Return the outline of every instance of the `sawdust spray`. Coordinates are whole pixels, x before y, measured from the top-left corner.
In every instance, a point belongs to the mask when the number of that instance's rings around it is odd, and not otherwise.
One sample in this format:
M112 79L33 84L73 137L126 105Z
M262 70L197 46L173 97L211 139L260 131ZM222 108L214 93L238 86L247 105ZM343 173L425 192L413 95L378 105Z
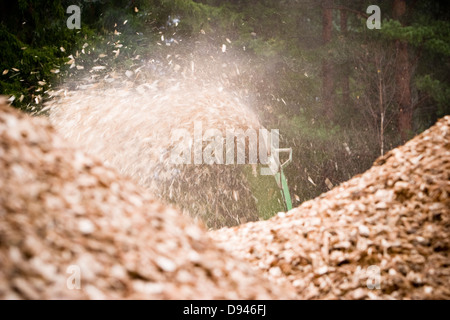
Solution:
M173 204L192 216L203 220L208 227L215 228L234 225L259 219L255 201L247 181L248 165L203 164L199 165L185 164L177 165L171 162L170 154L175 144L171 139L174 130L185 129L192 133L194 122L202 122L203 132L209 129L217 129L225 135L226 129L239 130L253 129L257 131L261 126L257 116L245 103L241 92L230 90L230 85L243 72L236 61L219 59L211 54L197 58L191 53L186 56L167 57L163 62L153 59L139 62L132 70L122 70L107 74L100 80L80 82L73 91L67 89L74 86L68 84L53 94L53 98L47 107L51 121L64 138L105 162L149 189L160 198Z

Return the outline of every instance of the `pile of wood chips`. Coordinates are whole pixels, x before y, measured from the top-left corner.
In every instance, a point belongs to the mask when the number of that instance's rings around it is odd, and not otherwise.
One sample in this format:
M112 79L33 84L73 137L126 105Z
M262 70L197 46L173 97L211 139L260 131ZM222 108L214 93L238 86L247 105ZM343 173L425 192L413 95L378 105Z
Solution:
M0 299L59 299L63 298L90 299L140 298L151 299L286 299L295 297L292 288L275 285L265 278L247 263L235 258L212 242L203 228L173 209L158 203L146 190L84 153L68 146L67 142L58 136L46 119L32 118L0 103Z
M297 290L299 299L450 299L450 198L450 116L446 116L435 125L403 146L393 150L377 160L371 169L315 199L307 202L287 213L282 213L268 221L250 223L237 227L215 231L211 235L234 254L249 261L271 278L281 282L290 282Z

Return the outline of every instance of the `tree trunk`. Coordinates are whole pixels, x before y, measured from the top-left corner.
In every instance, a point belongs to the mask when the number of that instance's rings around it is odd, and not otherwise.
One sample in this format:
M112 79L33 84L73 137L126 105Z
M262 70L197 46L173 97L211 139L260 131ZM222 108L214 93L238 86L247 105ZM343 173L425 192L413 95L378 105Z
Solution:
M396 44L397 53L396 76L396 100L399 108L398 117L398 128L401 136L402 142L406 142L412 129L412 118L413 112L412 108L410 84L411 78L410 65L408 53L408 44L402 41L397 41Z
M342 78L341 83L343 96L342 94L342 101L344 105L348 105L348 104L350 100L349 96L350 92L349 77L349 72L347 63L346 62L343 66L342 71ZM341 31L344 36L347 34L348 28L348 18L347 11L341 9L340 14L340 25Z
M411 81L411 65L408 50L408 45L405 41L396 40L396 92L395 97L398 107L398 117L397 121L398 125L398 129L401 136L402 142L407 141L412 128L412 120L413 112L412 108L411 91L410 85ZM406 0L395 0L393 7L393 17L401 22L406 12Z
M383 85L383 80L381 74L380 76L380 71L378 71L378 79L379 99L379 103L380 123L380 153L382 157L384 154L384 138L385 114L385 110L383 94L384 90Z
M334 69L333 65L329 59L324 58L322 65L322 81L323 79L322 88L323 106L325 114L332 121L334 114ZM332 37L332 27L333 29L332 20L333 17L332 12L333 0L323 0L322 7L323 5L323 35L322 33L323 44L325 45L331 41Z

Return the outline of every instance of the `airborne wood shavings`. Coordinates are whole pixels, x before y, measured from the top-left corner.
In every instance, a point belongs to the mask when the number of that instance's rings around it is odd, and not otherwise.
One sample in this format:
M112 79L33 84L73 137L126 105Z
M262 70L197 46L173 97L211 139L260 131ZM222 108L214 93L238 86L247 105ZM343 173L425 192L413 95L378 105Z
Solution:
M236 255L249 261L266 273L269 278L290 282L296 287L299 297L303 299L450 299L450 151L450 116L446 116L431 128L399 148L393 150L377 160L371 169L315 199L307 202L284 215L279 215L267 221L251 223L237 227L212 232L211 236ZM380 270L379 289L370 290L366 284L373 284L370 271Z
M242 165L208 164L195 165L192 158L192 165L176 165L171 160L171 154L179 141L172 141L174 131L185 129L190 135L190 146L194 145L194 123L200 123L202 127L202 135L209 129L218 130L226 139L226 130L245 131L251 129L258 133L261 126L257 117L236 95L224 91L220 86L206 85L199 85L188 80L170 80L147 82L138 85L128 82L118 88L108 86L103 83L95 83L91 89L71 91L55 100L49 105L50 118L55 127L68 141L101 159L166 201L174 204L185 211L205 222L208 227L217 228L236 225L248 221L259 220L256 204L242 172ZM127 78L134 78L133 72L128 70L125 74ZM205 148L207 141L200 142Z
M293 291L270 283L246 263L240 261L213 244L202 228L170 207L164 206L157 201L143 188L126 178L121 177L115 170L105 167L100 161L70 147L68 143L58 136L46 119L30 117L0 104L0 299L121 299L125 298L152 299L262 299L293 298ZM69 290L67 284L73 267L81 269L80 289Z

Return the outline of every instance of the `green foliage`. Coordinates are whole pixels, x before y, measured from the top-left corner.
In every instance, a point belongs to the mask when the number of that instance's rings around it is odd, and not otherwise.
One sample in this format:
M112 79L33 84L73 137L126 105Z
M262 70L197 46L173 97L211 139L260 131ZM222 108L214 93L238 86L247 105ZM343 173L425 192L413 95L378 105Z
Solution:
M66 60L59 47L53 46L32 47L19 40L18 37L10 33L2 26L0 26L0 51L3 57L0 61L0 92L4 94L12 96L16 99L13 104L25 110L30 110L29 105L38 102L42 99L44 93L51 85L52 80L57 76L56 71Z
M22 1L18 0L14 20L6 15L0 25L0 50L2 58L0 60L0 93L15 97L14 105L24 110L31 111L34 105L39 104L45 96L45 91L51 87L52 83L58 76L59 67L67 61L66 55L60 48L69 52L76 43L76 32L67 28L66 23L65 11L62 2L57 0L47 1L38 0L32 1ZM9 13L3 12L4 16Z
M434 101L437 105L437 116L441 117L449 113L450 90L450 86L444 82L435 79L430 75L425 75L416 79L416 83L418 90L421 90L430 96Z
M414 46L418 47L422 47L432 52L446 56L450 56L450 22L439 21L435 21L429 24L430 25L415 24L408 26L404 26L397 20L384 21L382 32L386 35L388 39L396 40L396 39L405 41Z

